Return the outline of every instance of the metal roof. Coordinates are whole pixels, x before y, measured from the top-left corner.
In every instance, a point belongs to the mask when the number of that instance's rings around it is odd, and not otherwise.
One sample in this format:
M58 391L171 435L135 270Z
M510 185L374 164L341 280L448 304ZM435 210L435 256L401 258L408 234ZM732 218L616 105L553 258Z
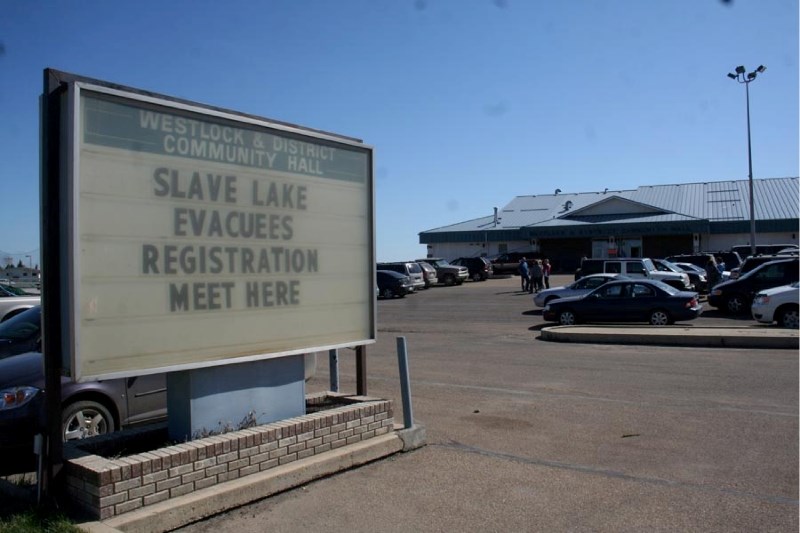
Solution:
M519 196L499 210L496 225L493 216L484 217L422 232L421 234L506 230L527 228L535 232L537 228L560 226L582 226L587 224L610 223L619 224L686 223L692 221L714 223L749 221L749 180L736 180L665 185L648 185L628 190ZM754 180L755 220L800 220L800 179L796 177Z

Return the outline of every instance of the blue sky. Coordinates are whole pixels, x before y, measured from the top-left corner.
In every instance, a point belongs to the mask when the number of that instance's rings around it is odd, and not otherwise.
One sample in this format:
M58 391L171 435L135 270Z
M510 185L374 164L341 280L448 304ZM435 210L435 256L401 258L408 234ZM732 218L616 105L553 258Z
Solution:
M758 178L798 176L798 2L794 0L566 0L393 0L141 1L134 2L1 0L0 13L0 184L5 195L0 215L0 250L26 262L25 254L39 254L39 199L38 98L42 89L42 72L46 67L359 138L375 148L377 259L400 260L424 255L418 232L488 215L518 195L634 188L643 185L747 178L745 89L725 76L738 65L768 68L750 87L754 176Z

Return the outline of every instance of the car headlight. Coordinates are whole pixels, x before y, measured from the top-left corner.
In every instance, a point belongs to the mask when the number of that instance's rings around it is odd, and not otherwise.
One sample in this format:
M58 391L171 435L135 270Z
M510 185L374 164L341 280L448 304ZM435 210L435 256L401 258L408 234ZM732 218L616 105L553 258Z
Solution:
M753 301L753 305L764 305L768 304L770 299L768 295L767 295L760 294L755 297Z
M0 390L0 411L18 408L26 404L33 399L40 390L39 388L28 386L20 386L11 388Z

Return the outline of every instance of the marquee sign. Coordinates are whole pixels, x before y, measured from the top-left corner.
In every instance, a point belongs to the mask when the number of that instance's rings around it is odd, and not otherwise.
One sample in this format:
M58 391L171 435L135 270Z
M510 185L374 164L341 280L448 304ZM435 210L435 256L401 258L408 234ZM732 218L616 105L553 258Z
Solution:
M273 123L266 120L81 80L69 84L66 138L69 202L62 222L71 228L64 261L70 274L65 301L72 308L71 369L76 380L119 377L261 359L375 342L373 177L371 149L356 140Z

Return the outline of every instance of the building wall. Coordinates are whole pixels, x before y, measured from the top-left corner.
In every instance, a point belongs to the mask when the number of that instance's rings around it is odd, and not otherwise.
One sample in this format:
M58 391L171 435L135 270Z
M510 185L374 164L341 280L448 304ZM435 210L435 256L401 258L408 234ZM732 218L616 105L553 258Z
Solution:
M715 251L722 250L729 250L735 245L750 244L750 234L715 234L708 236L708 246L703 248L703 250ZM783 232L781 233L756 233L756 244L793 244L798 245L798 233Z
M532 247L528 241L510 241L503 243L494 242L482 243L436 243L428 245L427 256L432 257L440 257L449 260L461 257L477 257L481 256L490 257L494 257L504 252L520 251L525 252L531 251ZM506 244L506 250L501 250L501 244Z

